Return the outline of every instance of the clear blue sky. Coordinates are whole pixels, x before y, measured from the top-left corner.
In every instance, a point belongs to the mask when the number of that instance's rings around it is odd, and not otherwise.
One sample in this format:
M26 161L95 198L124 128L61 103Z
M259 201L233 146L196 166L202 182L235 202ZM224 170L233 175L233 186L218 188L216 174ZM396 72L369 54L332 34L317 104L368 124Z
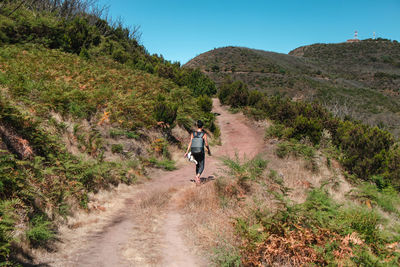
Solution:
M110 6L109 15L115 19L120 17L126 26L139 26L142 33L141 42L149 52L163 55L165 59L185 63L192 58L211 49L226 46L241 46L277 52L286 53L299 46L317 43L337 43L353 38L354 31L358 30L360 39L372 38L373 32L379 37L395 40L400 40L400 0L280 0L275 1L267 0L130 0L100 0L99 4Z

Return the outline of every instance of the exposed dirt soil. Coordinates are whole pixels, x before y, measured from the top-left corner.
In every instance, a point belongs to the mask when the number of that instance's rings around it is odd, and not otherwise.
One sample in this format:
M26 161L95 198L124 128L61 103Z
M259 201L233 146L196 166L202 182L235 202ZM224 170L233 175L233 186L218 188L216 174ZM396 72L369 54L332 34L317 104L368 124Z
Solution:
M182 193L193 186L193 190L200 190L204 185L196 188L190 180L195 176L195 166L181 159L177 170L170 172L155 170L151 175L152 179L142 184L133 186L121 186L113 192L104 192L95 196L94 207L97 211L87 214L83 213L75 215L60 231L60 240L57 251L53 253L42 251L35 251L38 264L53 266L196 266L209 266L210 262L202 256L202 250L191 242L187 242L183 211L179 202L182 198ZM241 157L251 158L266 148L263 139L264 128L251 123L241 114L230 114L226 108L221 106L218 100L214 99L214 112L218 113L218 123L221 129L222 146L212 148L212 156L206 156L206 167L202 177L204 181L216 175L219 170L219 157L224 156L234 156L236 152Z

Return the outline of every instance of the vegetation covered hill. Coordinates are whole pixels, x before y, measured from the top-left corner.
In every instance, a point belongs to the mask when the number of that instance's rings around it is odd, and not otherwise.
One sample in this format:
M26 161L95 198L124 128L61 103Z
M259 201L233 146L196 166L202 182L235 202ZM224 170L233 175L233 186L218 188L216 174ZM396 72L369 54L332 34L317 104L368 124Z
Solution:
M199 67L219 84L218 96L221 103L232 106L232 111L240 111L257 120L269 119L274 124L267 128L265 138L269 144L266 154L273 150L274 155L267 158L269 163L274 163L274 156L279 157L277 171L270 170L269 175L261 170L269 164L261 157L242 163L239 158L225 160L228 175L217 180L204 202L208 203L217 196L220 206L215 213L222 217L234 218L232 228L219 221L227 240L226 245L215 237L210 238L215 244L217 253L216 260L221 265L233 266L242 264L246 266L275 265L301 266L305 265L374 266L399 266L399 183L400 157L399 140L387 130L398 133L399 100L396 91L396 86L388 87L382 82L377 82L377 77L390 74L396 84L398 55L398 43L385 40L371 40L355 44L319 45L302 48L296 51L297 56L272 53L244 48L230 47L213 50L197 57L188 63L187 67ZM313 172L302 177L301 170L290 158L306 160L305 168ZM338 187L343 183L351 186L335 201L333 196L339 192ZM295 199L303 185L306 189L306 197L300 201ZM320 184L313 184L307 181L315 174L323 179ZM325 165L335 173L321 172L320 163ZM292 184L286 169L294 170ZM372 52L382 60L368 59ZM192 202L197 202L196 210L201 208L201 198ZM347 181L337 182L341 174ZM210 221L204 218L198 227ZM356 119L380 126L368 125ZM232 216L237 206L237 216ZM382 55L390 55L390 61ZM385 123L392 126L385 129ZM329 188L330 183L337 189ZM350 56L358 51L357 56Z
M119 24L102 19L94 1L78 1L25 0L21 1L0 1L0 262L10 264L25 260L15 256L28 255L19 251L23 247L47 247L55 237L58 224L63 222L78 207L87 208L89 193L121 183L134 183L140 177L145 176L147 167L157 167L169 170L175 167L168 148L171 144L180 145L179 141L172 133L175 126L190 130L195 120L202 119L209 130L218 132L211 112L212 102L209 96L217 92L214 83L200 71L183 69L178 63L171 63L156 55L149 55L137 39L137 29L132 31Z
M258 90L269 95L285 95L295 99L303 99L309 101L318 101L340 117L349 116L369 124L387 128L393 133L398 136L400 132L399 101L400 75L400 44L395 41L379 39L375 40L365 40L358 43L324 44L317 44L296 49L289 53L289 55L238 47L226 47L213 50L200 55L188 62L185 66L189 68L199 68L215 81L218 85L222 85L227 79L243 82L250 90Z

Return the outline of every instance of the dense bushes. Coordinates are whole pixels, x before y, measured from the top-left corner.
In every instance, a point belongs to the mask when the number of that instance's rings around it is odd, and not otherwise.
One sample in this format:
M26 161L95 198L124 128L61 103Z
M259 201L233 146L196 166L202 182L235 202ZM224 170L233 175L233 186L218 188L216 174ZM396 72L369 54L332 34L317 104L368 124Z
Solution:
M214 95L217 91L215 84L211 79L204 74L198 69L188 69L184 68L175 75L173 79L177 84L182 86L186 86L192 90L195 96L207 95L210 96Z
M234 82L228 82L223 84L220 88L218 93L218 97L223 105L224 104L230 105L233 107L242 107L248 105L249 96L249 92L246 85L242 82L241 81L238 81Z
M0 260L3 262L8 256L10 252L10 245L12 238L12 233L14 229L14 225L17 219L17 217L14 211L17 205L22 205L20 201L16 199L12 200L0 201L0 219L1 217L0 224Z
M345 152L341 161L345 167L361 177L366 178L371 177L372 175L384 172L387 165L388 156L388 152L394 141L390 133L375 127L372 128L368 126L348 121L345 121L340 123L336 133L333 137L334 144L344 152Z
M205 112L211 112L212 110L213 105L212 100L211 98L205 95L204 95L197 98L197 102L201 110Z
M235 228L241 239L241 250L242 262L244 266L256 266L264 264L273 265L277 264L281 265L300 266L306 265L331 266L341 265L350 266L356 265L365 266L397 266L400 254L389 247L391 243L398 239L397 235L389 234L389 227L384 221L380 214L373 210L357 205L346 207L339 204L327 193L322 189L313 189L308 194L306 201L301 204L293 204L282 196L275 196L283 208L274 211L257 209L249 216L236 219Z
M0 10L0 45L7 44L36 43L52 49L60 49L66 52L77 54L86 59L105 56L133 68L156 74L163 78L169 79L178 85L189 87L195 96L206 95L212 95L216 93L216 88L214 82L199 70L186 69L181 67L179 63L172 63L157 55L149 55L143 46L138 44L138 28L131 30L125 27L120 23L114 23L101 18L100 15L86 13L82 10L72 16L58 16L53 12L37 12L35 4L23 6L12 13L15 7L11 2L5 2ZM85 2L88 6L93 3L84 0L71 3Z
M354 174L363 179L369 179L374 175L381 174L400 190L400 173L399 169L400 151L398 146L394 146L395 141L392 135L388 132L377 127L371 127L355 121L348 120L344 121L334 117L330 112L317 103L296 102L279 96L264 96L257 93L250 93L250 98L246 87L239 82L228 82L221 86L219 90L218 95L222 103L237 107L247 106L245 110L248 114L253 115L257 118L264 117L269 117L279 125L269 131L269 135L273 135L283 138L294 138L298 140L307 139L315 145L319 145L324 131L329 134L333 144L343 153L340 160L343 165L349 172ZM259 115L261 111L263 116Z
M387 220L375 209L368 208L364 203L367 198L373 207L378 206L389 212L394 216L398 216L399 195L392 188L380 189L369 183L365 183L368 187L364 186L349 192L350 200L342 197L339 202L323 187L307 189L307 199L301 204L286 195L292 188L286 187L287 181L270 168L268 178L265 170L268 163L258 156L248 161L241 162L237 157L232 159L227 158L222 161L226 167L227 177L220 177L216 180L215 189L220 199L220 205L223 210L229 210L229 217L234 219L233 223L237 239L232 248L222 246L222 253L218 250L216 259L219 265L224 266L315 266L398 266L400 254L393 246L397 244L400 237L397 230L399 226L396 220ZM312 147L296 144L296 153L313 156ZM269 192L263 194L259 192Z
M173 125L177 116L177 111L178 107L176 104L168 103L164 100L159 100L154 109L154 116L157 121L160 122L166 123L170 125Z

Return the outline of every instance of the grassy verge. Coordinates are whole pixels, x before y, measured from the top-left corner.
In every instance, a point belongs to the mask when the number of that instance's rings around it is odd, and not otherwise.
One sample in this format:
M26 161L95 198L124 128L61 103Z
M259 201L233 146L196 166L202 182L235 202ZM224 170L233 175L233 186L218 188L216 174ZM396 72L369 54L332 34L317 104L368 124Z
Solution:
M400 262L400 251L397 246L400 239L399 224L394 218L388 219L388 214L397 214L399 210L398 202L399 198L398 193L391 189L381 189L365 184L359 187L339 204L323 187L309 190L305 202L297 204L293 203L282 190L272 190L266 188L281 188L284 183L273 170L267 173L265 161L261 165L259 157L245 162L235 159L224 159L224 163L227 168L227 177L218 178L215 184L216 191L219 196L221 208L239 209L236 214L244 214L234 216L233 223L238 241L234 246L222 246L215 252L216 263L222 266L241 266L280 265L301 266L305 265L380 266L397 266ZM272 197L275 203L272 207L261 203L268 201ZM263 194L253 188L263 188L268 191ZM365 197L371 201L372 206L365 205ZM277 186L264 187L265 183L276 184Z

